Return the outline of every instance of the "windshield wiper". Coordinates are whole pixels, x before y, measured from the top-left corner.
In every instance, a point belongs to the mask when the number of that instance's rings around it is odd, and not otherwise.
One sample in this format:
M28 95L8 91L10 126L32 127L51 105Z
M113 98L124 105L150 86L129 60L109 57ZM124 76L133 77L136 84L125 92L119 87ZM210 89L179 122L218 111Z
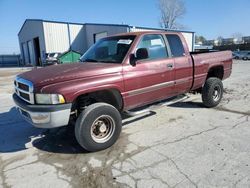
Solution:
M80 62L99 62L97 60L93 59L83 59L85 60L80 59Z

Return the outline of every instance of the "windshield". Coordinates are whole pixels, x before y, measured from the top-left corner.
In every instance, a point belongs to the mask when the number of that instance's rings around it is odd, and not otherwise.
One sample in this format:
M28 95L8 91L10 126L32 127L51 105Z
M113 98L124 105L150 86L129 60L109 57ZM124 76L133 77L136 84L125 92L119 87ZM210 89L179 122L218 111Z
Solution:
M135 36L115 36L117 37L113 37L105 38L100 40L89 49L80 59L81 62L92 62L111 63L122 63L122 62L134 40Z

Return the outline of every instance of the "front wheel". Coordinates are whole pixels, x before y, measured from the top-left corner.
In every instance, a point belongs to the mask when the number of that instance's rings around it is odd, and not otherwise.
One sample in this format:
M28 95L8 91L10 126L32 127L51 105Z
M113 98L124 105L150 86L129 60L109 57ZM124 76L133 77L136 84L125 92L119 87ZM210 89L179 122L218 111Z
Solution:
M223 94L223 85L221 80L217 78L213 77L207 79L203 88L202 89L202 98L203 104L207 107L213 107L217 106L220 102L222 98Z
M120 114L118 110L114 107L108 104L104 103L96 103L89 106L81 113L76 122L75 129L75 136L78 142L85 150L93 152L105 149L111 146L116 142L119 137L121 130L122 126L122 122Z

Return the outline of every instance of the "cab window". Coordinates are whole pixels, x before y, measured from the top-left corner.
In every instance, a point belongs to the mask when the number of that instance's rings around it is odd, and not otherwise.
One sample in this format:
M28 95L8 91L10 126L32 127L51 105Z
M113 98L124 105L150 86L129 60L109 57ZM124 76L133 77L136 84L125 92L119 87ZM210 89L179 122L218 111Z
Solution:
M146 48L148 50L149 58L146 60L160 59L169 57L168 56L168 55L165 43L163 37L160 35L150 34L152 35L147 35L143 36L143 37L138 46L137 49L142 48Z
M172 54L173 57L180 57L184 56L185 53L182 42L178 35L170 34L168 35L166 35L168 41Z

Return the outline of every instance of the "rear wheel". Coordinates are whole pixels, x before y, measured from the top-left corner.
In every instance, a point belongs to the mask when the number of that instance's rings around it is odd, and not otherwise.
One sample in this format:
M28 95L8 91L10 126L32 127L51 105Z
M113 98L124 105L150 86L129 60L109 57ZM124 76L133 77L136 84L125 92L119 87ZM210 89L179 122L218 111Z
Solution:
M97 151L105 149L113 145L117 140L119 136L121 131L122 123L121 117L119 111L114 107L108 104L104 103L96 103L89 106L81 113L76 122L75 129L75 135L78 142L82 147L88 151Z
M207 79L203 88L202 89L202 98L203 104L207 107L213 107L217 106L220 102L222 98L223 94L223 86L222 81L218 78L212 77Z

